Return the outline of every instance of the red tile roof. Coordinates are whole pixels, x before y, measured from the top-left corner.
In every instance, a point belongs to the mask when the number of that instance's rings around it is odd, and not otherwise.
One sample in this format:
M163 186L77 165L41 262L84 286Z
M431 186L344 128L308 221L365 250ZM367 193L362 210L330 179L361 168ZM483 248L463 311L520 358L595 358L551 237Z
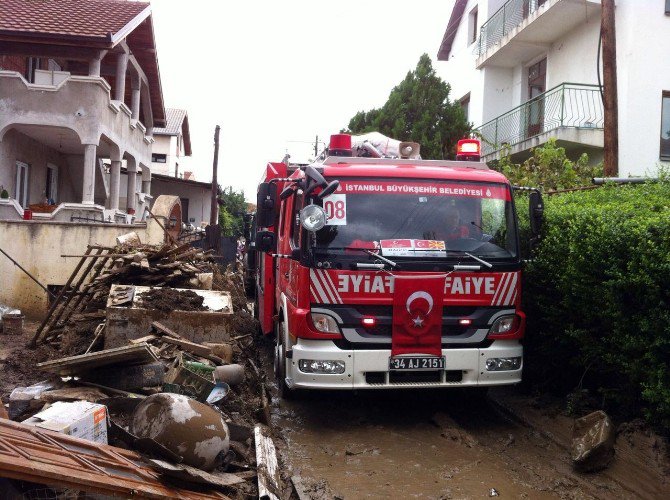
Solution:
M67 37L77 37L112 42L113 35L118 33L138 18L142 19L148 16L149 3L120 0L0 0L0 32L28 35L59 35Z

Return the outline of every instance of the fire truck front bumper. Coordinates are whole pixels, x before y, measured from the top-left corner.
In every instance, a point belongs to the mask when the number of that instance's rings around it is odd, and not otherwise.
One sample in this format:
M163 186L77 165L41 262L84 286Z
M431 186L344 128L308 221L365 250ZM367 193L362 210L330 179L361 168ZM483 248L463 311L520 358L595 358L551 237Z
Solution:
M468 387L509 385L521 382L523 349L518 340L496 340L488 348L443 349L444 369L430 370L389 370L389 361L392 352L388 349L370 350L342 350L331 341L298 339L286 364L286 381L289 388L304 389L365 389L427 387Z

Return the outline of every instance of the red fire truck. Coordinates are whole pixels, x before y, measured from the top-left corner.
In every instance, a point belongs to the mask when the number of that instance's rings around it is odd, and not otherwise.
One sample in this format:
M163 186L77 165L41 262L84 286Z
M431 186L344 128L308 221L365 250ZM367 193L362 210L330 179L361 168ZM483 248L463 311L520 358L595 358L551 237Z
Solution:
M513 188L505 177L480 161L479 142L471 138L459 142L457 161L417 159L417 143L400 143L397 157L389 157L368 142L353 147L351 136L337 133L322 156L311 164L268 163L258 190L256 249L258 256L256 300L261 329L276 340L275 365L280 392L284 398L301 389L365 389L407 387L483 387L518 383L522 377L525 316L521 309L521 263ZM537 237L542 219L542 201L538 191L530 194L531 229Z

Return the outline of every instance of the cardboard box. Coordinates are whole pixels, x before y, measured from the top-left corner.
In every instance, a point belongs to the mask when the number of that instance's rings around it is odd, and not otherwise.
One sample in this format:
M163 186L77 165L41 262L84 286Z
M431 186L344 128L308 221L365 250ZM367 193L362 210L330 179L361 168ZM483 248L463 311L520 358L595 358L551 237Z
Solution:
M75 402L56 402L47 409L24 421L23 423L58 432L71 436L100 443L107 444L107 409L104 405L83 401Z

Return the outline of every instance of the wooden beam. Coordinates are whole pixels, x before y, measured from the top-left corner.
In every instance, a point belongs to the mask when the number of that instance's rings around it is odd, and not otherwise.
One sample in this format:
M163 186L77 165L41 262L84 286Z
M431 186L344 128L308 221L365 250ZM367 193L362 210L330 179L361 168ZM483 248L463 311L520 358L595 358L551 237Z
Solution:
M39 57L62 58L74 60L89 61L97 57L100 53L100 49L95 48L68 46L51 45L32 43L21 43L0 41L0 54L7 55L33 57Z

